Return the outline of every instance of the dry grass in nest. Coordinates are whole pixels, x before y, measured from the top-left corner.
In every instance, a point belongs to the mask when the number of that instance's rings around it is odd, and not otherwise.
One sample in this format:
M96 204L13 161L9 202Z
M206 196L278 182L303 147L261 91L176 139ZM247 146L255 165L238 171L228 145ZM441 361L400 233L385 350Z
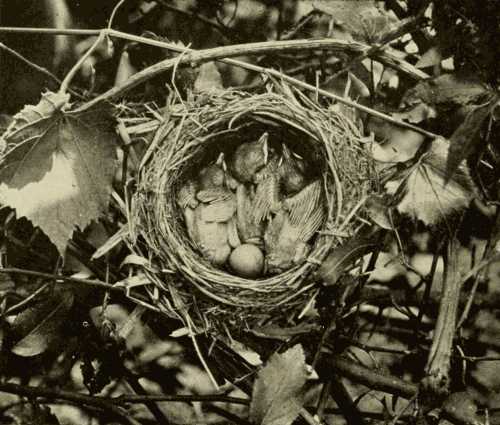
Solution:
M272 92L254 95L230 91L203 97L194 102L175 105L175 112L159 129L151 145L149 159L142 169L130 209L131 245L134 251L151 260L152 266L144 269L156 285L150 293L155 305L167 313L196 324L199 329L227 327L231 328L252 327L265 321L282 322L301 313L317 291L317 285L309 278L331 249L355 232L361 221L364 200L374 184L373 168L370 160L365 153L359 129L341 113L322 108L299 92L293 94L289 89L278 93ZM176 202L176 194L181 184L195 175L202 165L214 160L220 151L230 152L241 143L256 140L266 130L272 138L283 141L309 163L324 183L328 213L326 221L315 239L311 253L305 262L277 275L258 279L246 279L214 267L201 256L187 235L182 214Z

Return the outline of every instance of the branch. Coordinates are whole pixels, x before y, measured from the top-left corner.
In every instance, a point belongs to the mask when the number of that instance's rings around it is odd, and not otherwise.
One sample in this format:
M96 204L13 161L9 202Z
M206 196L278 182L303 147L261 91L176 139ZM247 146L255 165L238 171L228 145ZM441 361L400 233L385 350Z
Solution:
M43 74L51 80L59 85L61 84L61 80L47 69L36 64L25 57L16 51L12 49L0 41L0 48L32 68L38 72ZM77 95L75 91L72 93Z
M262 42L220 47L198 51L165 43L163 47L182 53L177 57L159 62L133 75L120 86L114 87L92 100L72 111L78 113L89 109L103 102L109 101L123 96L126 92L160 74L181 64L198 65L202 63L216 60L266 75L271 75L290 84L321 95L362 111L398 126L407 128L434 139L437 135L421 128L394 118L390 116L355 102L286 75L281 72L271 68L267 68L233 59L230 57L245 55L258 55L266 53L274 53L284 51L294 51L308 49L324 49L335 52L361 53L370 48L360 43L329 39L321 40L301 40ZM376 59L381 61L404 72L409 72L415 78L424 78L428 76L391 53L385 51L378 53ZM116 31L112 31L109 35L116 35Z
M140 43L169 49L184 54L179 57L162 61L147 68L135 74L121 85L111 89L78 108L74 112L84 111L102 102L110 101L123 95L128 91L150 79L164 72L181 64L188 64L195 66L205 62L217 60L227 64L281 79L293 85L321 95L362 111L398 126L412 130L434 139L437 135L413 125L399 120L355 102L288 76L274 69L259 66L230 58L236 56L253 55L310 49L319 49L354 54L361 54L371 48L361 43L334 39L275 41L244 44L220 47L198 51L180 47L176 45L129 34L114 30L60 30L49 28L40 28L0 27L0 32L49 34L58 35L98 35L104 32L109 36L120 38ZM420 80L430 76L389 51L376 52L373 58L388 66L394 68L406 74L412 78Z
M184 402L188 403L195 402L209 402L228 403L244 405L250 405L250 400L248 399L215 394L210 395L124 395L108 399L106 399L114 404L120 405L127 404L133 404L144 403L153 401L158 402Z
M39 398L41 397L48 400L64 400L79 405L84 405L93 407L111 414L122 422L131 425L140 425L135 419L131 418L129 414L102 397L97 397L61 390L53 390L40 387L26 386L10 383L4 383L0 382L0 392L10 393L30 398Z
M111 285L102 281L97 280L68 277L60 275L16 268L10 267L12 268L0 268L0 274L18 274L28 276L39 277L41 278L54 280L57 283L67 282L76 283L81 283L92 287L106 290L106 291L124 294L126 292L123 288Z
M320 359L316 368L320 377L327 380L332 374L332 372L350 379L354 382L364 385L373 390L383 391L406 399L410 399L417 393L418 389L417 385L403 380L397 377L380 373L373 370L373 368L369 368L353 361L349 360L344 357L337 356L333 358L326 358Z
M149 304L136 294L132 295L128 293L128 289L123 287L113 285L99 280L68 277L60 275L15 268L0 268L0 274L16 274L37 277L45 279L50 279L56 283L63 283L65 282L83 284L92 287L118 294L124 295L136 303L139 303L146 308L157 313L161 311L152 305Z
M436 322L432 344L428 357L427 364L425 368L426 376L422 382L425 389L430 391L435 395L443 395L448 392L450 380L449 373L451 365L451 358L456 326L457 316L460 299L460 292L462 285L462 280L459 273L459 241L453 236L448 242L446 249L446 254L444 263L443 284L438 317Z

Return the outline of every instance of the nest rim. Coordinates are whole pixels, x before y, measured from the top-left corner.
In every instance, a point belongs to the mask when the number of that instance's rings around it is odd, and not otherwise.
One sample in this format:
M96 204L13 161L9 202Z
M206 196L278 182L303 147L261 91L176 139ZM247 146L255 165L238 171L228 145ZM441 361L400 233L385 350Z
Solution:
M148 269L148 274L164 292L166 309L177 316L179 310L186 311L187 298L196 299L194 288L208 298L203 309L217 304L224 310L238 309L249 312L253 309L278 309L285 305L303 306L308 293L317 285L313 282L303 283L319 266L332 247L342 242L341 231L352 231L353 219L362 208L368 189L373 186L372 164L363 146L363 138L357 125L342 113L322 107L298 91L292 93L289 88L256 95L234 91L214 94L191 104L182 103L173 121L168 120L160 126L150 147L154 153L141 169L136 193L132 197L129 215L131 250L161 266ZM327 217L314 242L312 250L305 262L279 274L257 279L240 277L213 266L201 256L179 225L178 208L174 199L177 192L179 178L185 176L190 168L196 167L189 161L214 146L218 137L236 133L247 125L246 120L263 127L272 125L305 135L304 147L308 148L314 144L314 149L324 154L322 176L328 211ZM351 179L345 174L354 170L343 171L338 161L357 158L358 175ZM344 190L356 190L355 195L346 204ZM345 154L345 158L338 158L339 149Z

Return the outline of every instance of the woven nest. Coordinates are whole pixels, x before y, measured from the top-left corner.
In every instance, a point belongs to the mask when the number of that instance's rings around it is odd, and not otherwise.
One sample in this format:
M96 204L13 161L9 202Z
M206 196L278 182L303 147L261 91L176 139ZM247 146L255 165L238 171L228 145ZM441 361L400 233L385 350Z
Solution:
M151 267L145 267L145 272L155 284L150 294L156 306L168 314L180 318L201 330L211 329L250 328L271 321L275 323L287 321L303 312L318 291L318 287L311 277L331 249L353 234L363 221L363 203L375 182L372 164L365 152L359 130L353 122L340 112L323 108L300 93L268 93L257 95L229 91L220 94L206 95L196 101L176 105L168 121L159 128L149 149L149 158L141 170L130 210L131 246L136 253L151 260ZM220 151L231 152L240 144L257 139L264 132L286 144L305 159L324 184L328 214L322 227L313 240L313 247L307 260L280 274L259 279L246 279L215 267L202 257L188 236L182 213L176 201L176 195L181 184L191 177L204 165L215 160Z

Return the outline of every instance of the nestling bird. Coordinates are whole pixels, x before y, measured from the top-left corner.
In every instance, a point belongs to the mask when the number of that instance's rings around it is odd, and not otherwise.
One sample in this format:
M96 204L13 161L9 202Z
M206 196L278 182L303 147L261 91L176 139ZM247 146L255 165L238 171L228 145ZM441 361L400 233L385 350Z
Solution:
M266 270L271 273L280 273L304 261L311 249L308 242L323 223L325 218L325 211L323 203L321 184L319 180L312 183L297 194L285 200L282 207L276 214L267 227L264 238L266 257Z
M299 156L293 152L283 142L282 147L282 158L281 156L279 171L282 183L282 187L285 194L290 195L298 192L304 188L307 184L305 175L306 167L304 160Z
M203 209L204 205L200 204L194 211L195 220L193 236L193 240L204 257L214 265L221 266L226 262L231 252L231 247L229 243L228 226L228 222L207 221L203 219Z
M218 187L223 187L225 183L224 158L224 153L221 153L218 157L215 163L210 164L201 169L198 176L200 190L208 189Z
M235 220L236 204L236 196L226 187L226 178L224 168L224 157L222 153L215 163L202 169L198 177L198 190L194 199L199 203L194 210L192 240L198 247L203 256L209 260L213 265L222 266L230 255L232 248L241 244L237 233Z
M239 236L243 243L250 243L262 247L263 245L263 235L264 229L262 221L256 221L254 217L255 203L255 192L251 186L247 188L245 184L240 183L236 190L236 201L237 207L236 218L236 222Z
M187 230L189 236L193 239L193 232L195 220L194 209L198 206L199 202L196 198L197 184L194 180L187 180L181 187L177 195L177 203L182 210Z
M201 209L200 218L205 221L210 222L227 222L234 214L236 210L236 200L234 195L228 188L226 182L226 176L224 159L224 155L222 152L215 163L207 166L200 171L199 178L199 190L196 194L196 199L203 204Z
M255 224L260 223L270 218L271 214L276 212L281 208L280 189L280 183L281 179L279 173L279 161L277 157L272 156L263 168L254 175L254 183L256 184L254 200L254 206L252 212Z
M267 163L269 150L268 147L268 134L266 131L257 141L242 143L235 151L230 162L230 170L239 181L245 183L250 183L252 180L256 172L262 168Z

